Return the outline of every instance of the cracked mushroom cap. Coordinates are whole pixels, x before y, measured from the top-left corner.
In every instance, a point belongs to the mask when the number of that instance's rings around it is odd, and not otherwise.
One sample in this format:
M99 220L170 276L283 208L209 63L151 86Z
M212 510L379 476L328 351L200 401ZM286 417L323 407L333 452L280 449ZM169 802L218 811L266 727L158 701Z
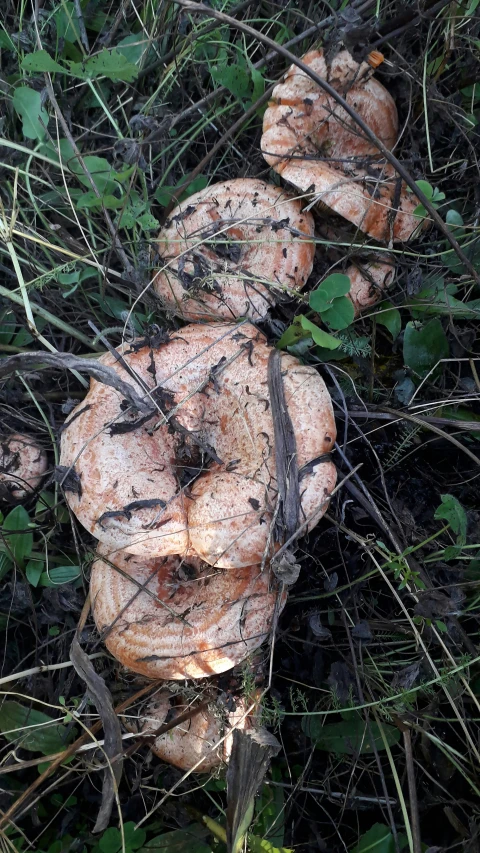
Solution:
M47 453L33 439L26 435L15 433L1 438L0 443L0 493L16 500L21 500L25 498L40 485L48 466Z
M258 566L219 570L195 558L170 557L146 559L123 552L110 553L100 544L92 570L90 589L93 615L99 632L105 635L105 645L120 663L138 673L151 678L170 680L205 677L231 669L261 645L270 633L275 612L280 613L286 603L286 594L278 591L278 585L272 574Z
M301 202L288 196L283 190L257 179L243 178L213 185L193 195L175 208L159 235L157 246L162 265L154 280L154 288L166 307L173 308L185 319L193 320L222 318L230 321L244 316L256 321L263 319L271 305L286 293L297 291L304 286L312 270L315 244L308 239L314 237L314 222L311 213L303 212Z
M200 760L200 764L194 772L209 772L227 763L231 753L234 728L244 730L253 726L253 717L247 713L252 704L241 698L235 697L233 710L213 704L201 709L190 718L164 734L156 738L151 749L161 760L185 771L191 770ZM202 702L201 698L190 700L180 694L175 695L166 688L162 688L142 709L137 719L128 718L124 720L125 727L130 731L152 733L166 722L190 709L194 710Z
M330 395L316 369L301 364L294 356L269 348L263 335L251 324L188 325L156 349L143 345L137 351L122 347L124 363L149 387L159 412L147 420L130 409L118 391L93 379L85 400L72 412L62 431L60 464L69 469L67 501L84 527L109 548L149 557L192 554L217 567L236 568L258 564L273 550L272 522L278 497L276 444L269 387L270 353L278 354L283 389L294 438L295 452L292 459L298 466L299 498L294 510L304 531L312 529L323 515L336 480L336 470L328 455L334 446L336 431ZM125 378L126 370L109 353L99 359ZM276 424L286 416L276 413Z
M275 87L270 104L264 115L261 149L265 160L289 183L323 203L373 237L381 241L409 239L420 223L412 214L418 202L413 195L409 195L391 166L382 159L378 149L366 138L350 116L307 75L293 64L281 83ZM394 100L384 86L372 76L372 71L366 63L359 65L346 50L339 52L327 66L323 51L312 50L303 57L303 62L335 88L358 113L387 148L392 149L398 137L398 116Z

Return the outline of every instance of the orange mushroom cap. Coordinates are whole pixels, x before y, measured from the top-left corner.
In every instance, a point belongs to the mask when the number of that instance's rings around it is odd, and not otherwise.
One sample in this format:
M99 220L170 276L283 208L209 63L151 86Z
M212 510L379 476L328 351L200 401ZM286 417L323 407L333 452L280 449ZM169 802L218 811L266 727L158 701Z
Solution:
M281 83L275 87L270 104L264 115L261 149L266 161L289 183L323 203L373 237L379 240L408 240L419 224L413 213L418 202L413 195L408 195L389 163L382 160L377 148L365 137L350 116L307 75L293 64ZM383 85L372 76L367 64L360 67L347 51L338 52L328 67L322 51L313 50L304 56L303 61L335 88L359 114L385 146L392 150L398 135L398 118L395 102Z
M273 419L268 384L268 363L272 349L254 326L247 323L240 325L188 325L156 350L144 346L136 352L123 347L123 358L129 369L147 384L159 406L159 414L148 421L127 410L119 392L92 379L89 393L66 422L61 439L61 464L74 470L78 490L67 492L67 501L83 525L107 547L149 557L193 554L217 567L243 567L262 562L271 536L271 524L278 494ZM335 466L326 457L335 444L335 425L330 395L317 371L284 352L280 356L284 391L295 437L300 490L299 516L311 529L324 514L336 478ZM125 369L108 353L101 360L123 375ZM174 413L174 427L170 432L161 411ZM191 465L197 465L198 477L187 472ZM209 466L209 455L216 459Z
M40 447L36 441L26 435L15 433L8 436L0 438L0 494L3 492L10 497L16 500L21 500L25 498L40 485L48 465L47 455L44 449Z
M355 316L359 316L364 310L376 304L384 296L384 292L393 282L395 274L395 268L392 262L371 258L360 264L351 264L346 268L345 273L350 279L351 287L348 296L353 304L355 311Z
M209 772L227 763L231 753L234 729L246 730L253 725L253 717L247 713L251 704L241 697L235 697L235 709L230 711L224 708L208 706L174 728L155 739L151 749L160 759L184 771L188 771L201 761L195 772ZM162 688L141 710L137 719L125 718L124 725L130 731L141 732L145 734L152 733L166 721L167 715L177 716L198 705L201 699L188 701L185 696L172 694L167 688Z
M100 544L92 570L90 588L92 611L98 630L105 634L105 646L126 667L148 677L170 680L203 677L224 672L241 662L264 642L270 632L275 611L281 612L286 602L286 592L278 593L276 580L268 570L262 571L259 565L233 570L218 570L195 558L168 557L149 559L120 552L111 553Z
M269 308L282 293L301 289L311 273L315 249L313 240L314 224L312 214L303 211L300 201L291 198L281 189L257 179L242 178L213 185L191 196L175 208L159 234L157 247L163 265L154 278L154 288L167 307L174 308L185 319L192 320L221 318L232 320L244 316L256 321L263 319Z

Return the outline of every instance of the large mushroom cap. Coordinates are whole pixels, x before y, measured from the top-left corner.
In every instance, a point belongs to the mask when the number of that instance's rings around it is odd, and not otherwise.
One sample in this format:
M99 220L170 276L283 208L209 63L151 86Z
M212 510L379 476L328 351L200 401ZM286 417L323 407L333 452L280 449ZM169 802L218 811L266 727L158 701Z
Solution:
M33 439L26 435L15 433L0 439L0 493L20 501L39 486L47 469L48 462L46 452Z
M414 196L409 197L394 171L346 112L306 74L293 64L282 81L273 91L271 104L265 112L261 148L266 161L289 183L323 203L373 237L380 240L408 240L419 224L412 212L418 203ZM345 51L339 52L328 66L323 51L314 50L303 56L303 62L335 88L357 112L385 146L391 149L397 141L398 121L396 106L388 91Z
M299 290L304 286L312 269L315 247L313 240L314 224L312 214L302 212L302 205L279 188L257 179L243 178L213 185L191 196L174 210L159 235L157 245L162 265L154 280L155 290L167 307L174 308L186 320L223 318L229 321L244 316L256 321L264 318L271 304L284 293Z
M243 567L262 562L272 537L272 523L278 494L274 427L268 382L271 348L255 327L247 323L240 325L188 325L158 349L143 347L136 352L123 348L124 363L152 389L152 398L158 401L159 413L148 421L129 410L119 392L92 379L89 394L71 415L62 432L61 465L74 470L77 489L67 493L68 503L83 525L108 548L151 557L191 553L218 567ZM335 443L335 425L329 392L316 370L302 364L290 354L279 354L285 398L295 437L299 482L298 520L311 530L325 511L336 477L335 467L327 458ZM109 353L100 359L125 377L125 370ZM167 426L161 412L167 413L170 420Z
M109 553L105 546L99 546L92 570L90 590L93 614L98 630L105 633L105 644L112 654L125 666L148 677L170 680L202 677L223 672L240 663L265 640L270 631L275 611L281 612L287 595L277 593L277 583L269 571L256 566L233 570L218 570L194 558L182 560L178 557L146 559L121 552Z
M186 772L191 769L201 761L195 772L208 772L228 762L232 747L233 732L236 727L242 730L249 728L253 722L251 716L247 715L250 706L245 699L236 697L234 710L229 711L218 706L204 708L196 713L188 720L178 724L175 728L156 738L151 749L162 760ZM137 719L128 718L123 722L128 730L141 732L146 734L155 732L166 720L167 716L173 719L189 709L195 710L202 699L189 701L180 695L174 696L167 688L162 688L141 710Z

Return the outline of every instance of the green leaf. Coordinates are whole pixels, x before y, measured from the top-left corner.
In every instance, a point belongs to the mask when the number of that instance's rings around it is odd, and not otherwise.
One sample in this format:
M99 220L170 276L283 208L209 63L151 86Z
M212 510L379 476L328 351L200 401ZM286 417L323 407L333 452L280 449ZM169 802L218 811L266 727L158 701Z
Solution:
M81 62L69 62L70 70L70 75L86 80L88 79L93 80L99 77L103 76L113 81L133 82L136 78L138 74L138 69L134 63L129 62L124 54L115 49L109 50L103 49L100 53Z
M400 740L400 730L386 723L378 724L374 722L370 723L370 733L367 728L365 720L358 714L349 714L349 718L337 723L329 724L322 726L321 721L318 716L303 716L302 721L302 730L314 741L317 749L342 755L368 754L374 752L374 746L379 751L385 749L385 744L382 737L382 733L388 745L392 746Z
M48 114L42 106L40 93L27 86L21 86L15 89L13 97L13 106L16 112L22 120L22 130L25 137L33 140L37 139L42 140L46 134L46 127L48 124Z
M94 183L101 194L113 193L117 185L114 180L116 174L109 162L104 158L93 155L89 155L82 158L85 166L90 173ZM90 190L91 185L82 168L77 159L73 158L69 162L70 171L74 173L81 184Z
M255 822L253 827L255 831L255 835L263 839L267 838L269 842L277 847L281 847L284 840L284 824L285 820L284 803L284 789L280 787L268 785L264 784L255 802Z
M395 853L396 848L394 838L390 828L385 825L377 823L372 826L365 834L361 836L358 843L349 853ZM406 845L408 841L407 837L403 834L398 834L398 841L399 847L401 851Z
M13 567L13 563L7 554L3 552L0 552L0 581Z
M125 37L117 44L116 49L120 54L124 56L129 63L136 64L139 62L143 54L148 47L148 40L140 33L133 33Z
M65 566L57 566L50 568L48 572L43 572L40 577L40 585L44 587L53 587L73 582L79 578L81 574L80 567L76 565L69 565Z
M381 303L378 307L375 316L377 324L386 327L392 336L394 341L400 333L402 324L400 311L387 301Z
M449 209L446 214L445 220L448 225L452 226L451 230L454 230L459 227L463 226L464 222L462 217L460 213L454 209Z
M257 835L248 834L247 839L247 846L252 853L293 853L293 849L289 848L275 846L267 839L256 836Z
M25 574L28 581L33 587L37 587L41 577L42 573L45 568L45 563L40 560L31 560L27 562L25 569Z
M467 516L465 510L457 499L453 495L445 494L441 496L441 503L434 513L434 518L446 520L457 537L457 544L462 545L466 544L467 522Z
M63 750L71 739L75 736L75 730L67 729L65 725L60 724L44 713L27 707L15 701L6 700L0 707L0 730L8 742L18 742L22 748L48 755Z
M145 231L153 230L157 230L160 228L160 224L158 220L148 211L147 211L137 218L137 222L140 227Z
M331 328L335 330L342 330L347 328L353 322L355 313L353 303L344 295L333 300L328 310L322 312L322 320Z
M18 505L8 514L3 523L3 532L7 546L15 561L23 569L26 558L28 558L33 548L33 533L28 528L30 521L29 515L23 506Z
M67 73L67 69L63 67L51 57L47 51L42 49L30 54L27 54L21 62L21 66L24 71L31 72L56 72Z
M434 194L434 190L430 183L424 180L419 180L415 182L417 187L421 190L428 200L432 199Z
M330 350L337 349L341 343L338 339L322 330L303 315L299 315L291 326L287 328L277 343L277 348L284 348L294 345L304 338L311 337L317 345Z
M208 178L203 175L198 175L187 187L185 191L180 195L179 202L181 202L193 194L202 190L208 185ZM157 202L163 206L167 206L170 202L177 188L172 186L159 186L154 195ZM185 178L179 182L178 186L184 183Z
M441 323L436 317L425 325L421 326L410 321L406 326L403 344L403 357L406 366L423 378L441 359L449 357L449 344Z
M171 831L158 836L146 842L142 848L141 853L179 853L212 853L212 847L204 840L209 834L207 829L199 824L195 823L184 829Z
M243 102L250 95L250 75L247 70L238 64L227 65L216 66L211 68L211 75L214 81L220 85L225 86L239 101Z
M135 829L135 823L129 820L123 827L124 831L125 847L126 853L130 853L139 849L144 844L146 837L146 832L142 829ZM98 845L102 853L119 853L122 849L122 839L120 830L115 827L109 827L103 834Z
M333 300L338 297L344 296L349 293L351 285L349 277L343 274L335 273L330 275L320 284L318 288L310 293L309 300L309 304L312 309L318 313L328 310Z

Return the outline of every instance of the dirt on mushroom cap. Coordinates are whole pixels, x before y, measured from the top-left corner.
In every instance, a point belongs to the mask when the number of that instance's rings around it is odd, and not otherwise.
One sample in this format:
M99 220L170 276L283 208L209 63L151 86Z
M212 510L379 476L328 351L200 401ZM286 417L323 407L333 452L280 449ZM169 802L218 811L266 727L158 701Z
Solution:
M375 146L370 142L346 112L297 66L292 65L281 83L274 88L271 103L265 113L261 146L266 161L290 184L320 200L366 233L379 240L408 240L419 225L412 213L418 203L414 196L409 196L391 166L383 160ZM327 66L323 51L314 50L303 56L303 62L333 86L359 114L385 146L391 149L397 141L398 119L395 103L386 89L373 77L367 63L360 67L347 51L340 51Z
M5 490L7 495L15 500L21 500L39 486L47 469L48 463L46 452L29 436L17 433L0 437L0 490Z
M265 640L270 631L275 613L280 613L286 601L286 592L278 592L278 585L270 572L256 565L234 570L217 570L195 558L168 557L149 560L122 552L109 552L105 546L99 546L92 570L90 592L93 614L98 630L105 633L105 643L110 652L124 665L136 672L151 678L171 679L200 678L226 671L241 662Z
M287 294L302 289L311 273L315 249L315 243L307 239L314 236L314 222L311 213L303 212L301 201L291 198L281 189L257 179L242 178L213 185L191 196L174 210L159 235L157 246L162 265L154 280L154 288L167 307L173 308L185 319L192 320L221 318L231 320L244 316L256 321L263 319L271 305Z
M61 464L75 471L78 489L66 492L69 504L83 525L106 546L149 557L192 552L213 565L229 568L254 565L264 559L277 494L273 421L268 388L268 361L271 350L262 334L250 324L235 325L190 325L157 349L142 347L137 353L124 347L123 360L158 394L159 414L146 422L126 410L116 391L93 380L87 397L71 415L62 433ZM308 529L322 516L336 479L335 467L326 456L334 447L335 425L329 393L317 371L282 352L281 363L286 400L296 440L296 461L300 472L301 518L315 517ZM101 359L123 373L124 369L109 353ZM167 426L161 413L174 417ZM197 473L188 475L193 462ZM181 477L187 472L187 481L182 484Z

